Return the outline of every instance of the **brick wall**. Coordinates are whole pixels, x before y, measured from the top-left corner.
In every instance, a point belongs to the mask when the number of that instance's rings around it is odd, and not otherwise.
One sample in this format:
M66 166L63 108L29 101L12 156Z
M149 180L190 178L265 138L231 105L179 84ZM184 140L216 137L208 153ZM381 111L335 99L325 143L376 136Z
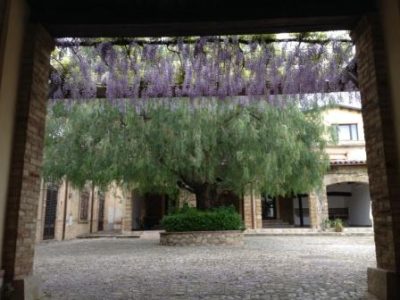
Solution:
M37 209L40 186L40 171L42 156L48 85L48 81L50 58L50 53L53 47L53 40L40 25L30 24L27 29L24 42L18 94L12 157L7 202L3 254L3 264L5 271L5 280L9 281L21 279L31 274L33 261L35 240Z
M400 183L399 168L393 115L392 98L390 91L383 37L379 19L374 16L368 16L363 18L352 32L352 37L356 44L356 52L358 64L358 77L362 103L362 111L364 122L368 170L370 181L370 190L373 214L377 262L378 268L400 272Z

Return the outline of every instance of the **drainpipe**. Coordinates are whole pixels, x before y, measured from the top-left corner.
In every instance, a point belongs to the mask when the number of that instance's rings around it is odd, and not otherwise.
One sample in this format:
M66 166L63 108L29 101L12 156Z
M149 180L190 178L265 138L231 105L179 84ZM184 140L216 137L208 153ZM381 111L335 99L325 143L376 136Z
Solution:
M256 215L255 217L256 207L255 202L253 188L251 183L251 200L252 216L252 228L255 229L256 229Z
M41 197L40 202L41 200L41 205L40 226L40 230L41 234L40 236L40 240L43 240L44 236L45 215L46 203L46 194L47 194L45 190L46 184L44 181L43 177L41 180Z
M94 195L95 187L93 182L92 185L92 192L91 203L91 207L90 224L90 233L94 232L93 231L93 219L94 203Z
M68 193L68 181L66 178L65 183L65 188L64 201L64 205L63 222L62 239L63 240L65 240L66 224L67 209Z
M304 227L304 220L303 213L302 198L300 194L297 195L298 201L299 210L300 226L303 227Z

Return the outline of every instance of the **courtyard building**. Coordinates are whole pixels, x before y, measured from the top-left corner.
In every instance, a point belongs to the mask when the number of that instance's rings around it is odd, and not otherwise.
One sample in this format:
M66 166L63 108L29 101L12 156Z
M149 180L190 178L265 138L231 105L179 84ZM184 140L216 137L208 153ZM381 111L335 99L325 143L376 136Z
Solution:
M36 228L36 241L39 242L43 240L67 240L91 233L100 232L120 232L122 227L123 205L125 200L125 196L122 190L113 186L104 192L96 188L93 190L89 184L82 189L75 188L67 181L58 184L50 183L45 183L42 179L40 194Z
M337 142L329 144L326 150L329 157L330 165L329 170L322 180L322 186L314 191L309 191L289 198L282 197L270 198L267 193L254 201L261 202L261 210L256 210L256 218L263 220L259 227L277 227L310 226L321 230L326 220L342 219L347 226L372 226L372 220L371 201L369 193L369 182L366 161L366 155L362 116L360 108L356 106L340 105L334 108L326 109L323 113L324 122L336 132Z
M218 202L223 205L233 205L241 215L247 229L309 227L318 230L325 229L328 220L341 219L347 227L371 227L373 223L370 198L363 125L358 93L332 93L339 104L323 109L322 115L325 125L332 129L336 140L330 143L326 149L330 163L329 169L321 181L322 185L314 191L309 191L290 197L270 197L267 192L263 194L237 195L228 191L222 193ZM106 192L100 192L96 187L93 192L89 185L80 191L64 182L60 185L42 183L39 203L36 240L49 239L61 240L74 238L81 235L102 231L106 232L162 229L160 222L164 216L178 207L182 207L185 203L192 207L196 207L196 196L182 189L177 199L159 193L141 194L137 191L124 191L115 185L111 186Z

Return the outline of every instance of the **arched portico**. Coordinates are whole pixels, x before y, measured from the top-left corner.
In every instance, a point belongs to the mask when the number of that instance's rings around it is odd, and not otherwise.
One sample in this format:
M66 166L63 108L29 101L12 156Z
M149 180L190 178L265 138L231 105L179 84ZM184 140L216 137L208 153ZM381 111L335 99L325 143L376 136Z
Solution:
M327 186L328 212L330 220L341 219L348 226L359 227L372 226L371 197L370 199L369 187L367 183L349 181L345 182L341 182L333 184Z
M323 185L326 186L337 184L343 182L357 182L362 183L369 184L369 180L367 168L366 164L364 163L355 165L350 163L345 165L334 165L336 164L331 165L330 171L324 176Z

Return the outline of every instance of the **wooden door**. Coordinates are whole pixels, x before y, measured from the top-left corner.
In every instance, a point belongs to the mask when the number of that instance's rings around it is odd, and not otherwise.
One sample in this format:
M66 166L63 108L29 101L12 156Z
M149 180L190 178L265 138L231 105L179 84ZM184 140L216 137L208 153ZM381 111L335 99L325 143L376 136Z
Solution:
M56 216L57 212L58 192L58 188L54 186L50 186L47 188L46 199L45 218L44 222L44 226L43 239L46 240L50 239L54 239L55 235Z
M103 194L100 194L99 197L99 205L98 222L98 231L103 231L104 229L104 212L105 202L105 198Z

